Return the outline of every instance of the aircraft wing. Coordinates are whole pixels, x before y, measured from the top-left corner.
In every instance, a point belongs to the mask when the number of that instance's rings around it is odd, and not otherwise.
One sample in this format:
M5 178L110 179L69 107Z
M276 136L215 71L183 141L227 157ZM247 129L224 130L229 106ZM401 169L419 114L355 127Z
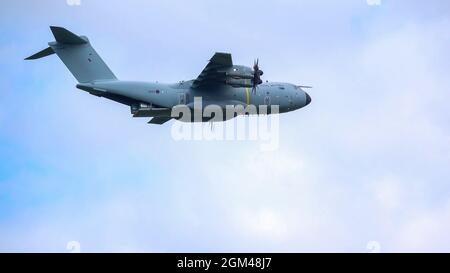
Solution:
M220 71L225 69L223 68L229 68L233 66L231 54L227 53L215 53L213 57L212 57L207 65L200 74L193 82L192 88L200 88L205 86L218 85L225 84L225 80L226 74Z

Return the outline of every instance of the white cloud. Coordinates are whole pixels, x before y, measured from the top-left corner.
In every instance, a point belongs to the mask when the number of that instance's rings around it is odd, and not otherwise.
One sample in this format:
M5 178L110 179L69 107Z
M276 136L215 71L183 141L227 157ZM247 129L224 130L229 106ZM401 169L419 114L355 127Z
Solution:
M287 229L288 225L287 221L280 215L281 213L270 209L248 210L244 208L236 211L237 217L231 220L236 223L237 228L242 230L242 233L257 240L268 241L283 241L290 237Z
M367 4L371 6L377 6L381 5L381 0L366 0Z
M450 229L450 206L447 202L444 206L426 210L418 211L401 226L397 235L395 248L397 251L420 252L446 252L450 251L449 243L450 239L448 232Z
M134 13L136 6L120 2L131 20L125 25L119 21L108 27L113 33L105 33L102 25L93 24L90 13L86 14L86 25L76 26L93 33L89 36L123 77L176 80L178 73L196 77L195 68L202 69L213 48L220 47L236 50L237 60L253 59L249 55L263 53L266 77L289 81L306 81L317 87L310 91L314 102L306 109L281 116L280 150L273 153L260 153L257 145L248 142L176 143L170 139L170 127L150 127L142 120L132 120L127 108L74 90L74 82L59 60L14 66L8 73L17 78L32 72L32 86L13 85L2 80L1 85L21 90L7 93L7 100L0 101L3 120L2 135L17 142L25 152L21 155L44 169L37 171L24 164L20 173L2 182L2 188L15 203L22 202L22 208L5 208L10 214L0 221L0 244L4 250L64 251L68 241L77 240L85 251L366 251L367 242L377 240L385 251L419 251L448 250L449 210L445 204L449 191L446 181L450 150L449 144L448 79L447 72L448 20L432 20L398 25L382 16L374 18L362 39L354 22L347 21L363 10L351 9L352 4L285 1L272 12L285 15L290 22L263 22L251 41L263 40L258 53L249 41L247 47L241 41L253 26L243 24L243 31L231 30L225 20L216 25L202 25L213 17L228 16L226 12L214 10L205 2L196 2L187 13L194 21L186 25L187 18L166 15L181 15L167 3L159 10ZM28 51L37 40L48 41L37 32L33 43L18 44L7 52ZM187 39L184 48L168 39L169 33L178 41L196 32L196 39ZM119 2L112 2L103 13L106 17L114 15ZM149 26L167 18L167 23L143 30L142 22ZM272 13L271 5L264 4L260 12ZM84 2L80 9L93 6L105 4ZM117 42L119 37L130 37L127 44ZM307 17L296 18L300 6ZM18 52L7 65L17 64ZM244 9L233 24L239 25ZM304 31L301 23L312 23ZM291 7L287 14L281 13L286 6ZM166 18L155 17L159 11ZM284 54L277 53L282 44Z
M390 210L398 208L402 202L402 194L405 189L402 189L399 183L396 178L388 176L381 180L377 181L373 184L375 198L379 204L381 208Z

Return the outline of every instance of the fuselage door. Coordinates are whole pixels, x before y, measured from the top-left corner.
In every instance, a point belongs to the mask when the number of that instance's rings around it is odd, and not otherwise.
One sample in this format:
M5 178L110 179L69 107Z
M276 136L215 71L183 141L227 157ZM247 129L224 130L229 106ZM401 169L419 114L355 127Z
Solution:
M179 93L179 105L185 105L186 103L186 94L184 93Z
M264 104L268 106L270 106L271 102L271 100L270 96L266 96L264 99Z

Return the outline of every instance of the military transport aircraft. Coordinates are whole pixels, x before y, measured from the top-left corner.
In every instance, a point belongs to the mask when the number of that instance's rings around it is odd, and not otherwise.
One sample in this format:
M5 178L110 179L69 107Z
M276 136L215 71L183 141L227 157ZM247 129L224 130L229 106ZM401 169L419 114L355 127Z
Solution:
M172 84L128 81L119 81L91 45L87 37L77 35L61 27L51 26L50 28L56 41L48 43L49 47L25 59L32 60L48 56L56 53L74 76L78 82L76 87L98 97L103 97L129 106L134 117L153 117L148 123L155 124L162 124L174 118L185 122L180 116L172 117L172 108L182 105L192 110L194 109L194 98L201 97L203 107L210 105L217 105L223 109L227 106L231 105L235 106L239 105L246 106L250 105L269 107L276 105L280 113L293 111L306 106L311 102L311 97L302 89L311 87L284 83L263 82L260 77L264 74L259 68L259 62L255 61L253 68L233 64L231 54L225 53L215 53L205 68L196 79ZM211 120L210 116L199 121L206 121Z

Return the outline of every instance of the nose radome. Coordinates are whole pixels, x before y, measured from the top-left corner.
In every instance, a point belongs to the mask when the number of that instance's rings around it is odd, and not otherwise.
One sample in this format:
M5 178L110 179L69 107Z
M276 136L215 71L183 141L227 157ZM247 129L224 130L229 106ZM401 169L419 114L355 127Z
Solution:
M309 105L311 102L311 98L309 94L305 92L306 99L305 106Z

